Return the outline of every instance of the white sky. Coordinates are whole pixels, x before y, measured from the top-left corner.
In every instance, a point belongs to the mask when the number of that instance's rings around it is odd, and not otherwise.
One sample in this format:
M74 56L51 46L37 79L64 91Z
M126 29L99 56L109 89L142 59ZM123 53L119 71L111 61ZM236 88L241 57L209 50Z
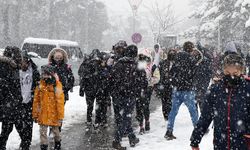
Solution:
M129 4L128 0L99 0L102 1L107 5L107 9L110 16L117 15L132 15L131 8ZM172 0L174 6L174 10L177 17L179 18L179 17L183 18L183 17L187 16L190 11L189 2L189 0ZM143 0L141 5L139 9L138 15L140 15L140 11L142 11L146 9L142 7L145 5L148 5L152 0ZM169 0L158 0L156 1L166 2L168 1L169 3Z

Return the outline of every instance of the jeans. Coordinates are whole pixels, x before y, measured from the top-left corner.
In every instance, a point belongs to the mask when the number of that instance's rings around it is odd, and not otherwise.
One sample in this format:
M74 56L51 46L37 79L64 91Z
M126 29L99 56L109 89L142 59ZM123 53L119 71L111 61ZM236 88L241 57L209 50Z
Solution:
M173 90L172 97L172 105L168 120L167 130L172 131L173 131L174 126L175 118L178 113L180 107L183 102L187 107L189 111L193 125L194 127L198 121L198 112L195 101L195 93L192 91L179 91Z

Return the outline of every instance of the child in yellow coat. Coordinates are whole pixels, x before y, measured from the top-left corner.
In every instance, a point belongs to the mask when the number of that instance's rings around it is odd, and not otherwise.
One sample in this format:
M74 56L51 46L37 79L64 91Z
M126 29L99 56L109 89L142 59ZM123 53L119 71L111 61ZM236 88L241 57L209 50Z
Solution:
M41 81L40 79L40 84L36 87L35 92L33 106L32 114L33 118L40 126L40 144L41 150L47 150L48 148L48 140L47 133L48 127L51 127L54 135L55 145L54 149L56 150L60 150L61 148L61 139L59 130L59 126L61 126L62 121L64 117L64 96L62 88L62 85L58 78L57 74L54 73L54 69L53 66L46 65L41 67L42 74Z

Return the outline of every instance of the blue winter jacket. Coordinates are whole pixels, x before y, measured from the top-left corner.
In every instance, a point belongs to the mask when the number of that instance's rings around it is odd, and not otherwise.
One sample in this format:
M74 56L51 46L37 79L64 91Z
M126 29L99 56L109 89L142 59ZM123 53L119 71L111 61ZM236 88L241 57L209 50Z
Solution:
M208 93L206 100L203 105L203 111L195 128L192 134L191 139L191 146L197 147L208 128L211 122L214 121L214 150L247 150L246 140L243 135L250 133L250 82L242 79L240 84L234 87L230 87L222 80L218 83L212 86L210 93Z

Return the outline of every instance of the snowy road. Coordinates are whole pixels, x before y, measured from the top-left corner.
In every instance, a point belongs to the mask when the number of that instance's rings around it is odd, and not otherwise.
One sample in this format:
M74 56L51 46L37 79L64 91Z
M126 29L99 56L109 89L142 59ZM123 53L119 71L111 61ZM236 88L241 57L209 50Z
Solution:
M105 129L103 129L98 132L94 130L86 132L85 127L86 116L81 114L78 115L82 116L82 119L80 119L70 127L64 128L65 129L62 134L62 144L63 150L107 150L111 149L111 144L113 140L114 127L113 116L112 110L108 112L109 120L108 118L109 127ZM151 111L154 112L160 105L160 101L152 96ZM32 147L32 150L39 150L39 145L37 145ZM135 130L137 126L135 118L134 120L134 124ZM66 103L66 108L68 107L67 106L70 102Z
M109 117L109 128L104 130L103 132L95 133L86 133L85 129L86 111L86 103L84 98L78 96L79 87L75 87L73 93L70 93L70 101L68 101L65 107L65 116L62 135L62 144L63 150L107 150L111 149L111 145L113 138L113 131L114 133L113 124L113 119ZM183 105L182 105L176 118L174 134L177 136L177 139L172 141L167 141L163 138L166 131L166 123L163 119L161 110L160 101L152 97L151 106L151 110L154 110L151 115L151 131L144 135L137 135L140 139L140 143L134 148L130 148L128 142L128 139L124 137L122 145L127 146L131 149L136 150L164 150L168 149L183 150L189 150L190 148L189 143L190 145L189 139L193 128L189 114L187 108ZM10 136L7 146L7 150L13 150L17 149L20 143L20 139L16 131L13 131ZM212 130L209 134L204 137L200 146L201 150L212 150ZM39 150L39 128L37 124L35 124L33 133L32 150ZM134 125L136 128L136 122L134 119ZM138 128L134 131L138 132ZM109 116L114 116L110 114Z

